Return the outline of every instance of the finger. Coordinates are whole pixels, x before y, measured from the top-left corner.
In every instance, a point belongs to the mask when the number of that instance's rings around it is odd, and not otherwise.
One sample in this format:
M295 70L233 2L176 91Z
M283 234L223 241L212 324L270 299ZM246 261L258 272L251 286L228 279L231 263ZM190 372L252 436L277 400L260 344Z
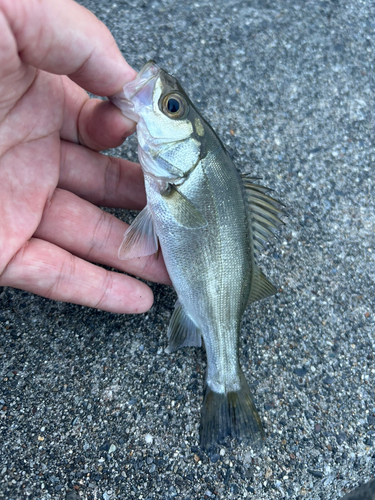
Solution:
M162 257L156 259L154 255L128 260L119 260L117 253L128 225L110 214L66 191L57 188L50 202L46 207L40 224L34 236L52 243L83 259L113 267L148 280L162 283L170 284L170 280Z
M108 101L102 101L98 99L90 99L86 92L67 77L62 77L65 98L64 103L64 107L63 124L60 130L60 135L62 139L73 142L82 144L94 150L102 150L117 147L122 144L125 138L135 132L135 123L124 116L118 108Z
M143 176L141 168L138 164L122 159L104 155L90 150L82 146L68 142L61 141L61 154L60 175L58 187L64 190L69 191L94 204L100 206L140 210L146 205L146 199Z
M0 277L0 286L10 286L32 292L48 298L65 302L69 302L117 313L141 313L147 311L153 303L153 294L149 287L140 281L125 275L109 271L89 263L48 242L33 238L21 248L10 262L4 272Z
M79 143L83 144L92 149L99 151L120 146L128 136L135 132L136 124L124 116L120 110L113 104L108 101L99 101L90 99L83 107L79 116L78 126L79 136Z
M136 73L125 61L108 29L88 10L71 0L17 0L2 0L1 8L5 15L15 37L19 56L22 61L33 66L55 74L68 75L83 88L97 95L110 95L119 91L124 84L135 78Z

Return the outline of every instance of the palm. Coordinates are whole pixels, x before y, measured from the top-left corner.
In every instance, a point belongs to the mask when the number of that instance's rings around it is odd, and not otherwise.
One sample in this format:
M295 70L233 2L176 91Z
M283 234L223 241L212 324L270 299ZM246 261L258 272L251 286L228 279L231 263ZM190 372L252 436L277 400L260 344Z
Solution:
M60 77L41 72L35 78L30 88L24 92L26 78L21 81L17 89L12 88L13 97L2 110L4 120L0 126L1 137L6 137L7 141L1 141L2 155L0 162L0 184L2 204L0 208L2 246L0 275L9 260L31 237L39 226L46 203L51 198L59 180L60 154L60 140L59 131L62 125L64 96ZM8 96L3 94L2 100ZM10 241L7 235L11 235Z
M118 312L137 312L148 309L152 302L152 295L146 285L127 276L109 272L88 262L87 260L113 266L148 279L169 282L162 260L156 261L153 257L120 262L116 253L127 225L99 209L96 205L140 209L145 203L142 175L138 165L101 155L98 151L121 144L124 136L132 132L132 124L125 122L118 111L110 103L88 99L86 92L69 78L38 70L25 62L32 57L26 54L23 61L18 57L19 47L15 46L11 37L5 36L0 43L0 220L0 285L8 285L32 291L48 297L75 302ZM73 78L79 82L83 77L79 68Z

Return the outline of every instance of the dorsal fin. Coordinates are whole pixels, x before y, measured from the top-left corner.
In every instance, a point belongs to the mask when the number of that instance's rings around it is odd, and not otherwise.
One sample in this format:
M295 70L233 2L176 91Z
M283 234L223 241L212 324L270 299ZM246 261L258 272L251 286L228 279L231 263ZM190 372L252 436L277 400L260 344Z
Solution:
M283 223L279 217L284 212L281 210L282 204L278 201L265 193L270 190L263 186L254 183L257 179L251 177L246 174L242 176L248 203L248 214L250 229L251 242L253 251L252 274L250 292L248 302L249 303L268 297L276 293L276 288L268 280L255 262L254 256L261 251L263 246Z
M254 253L259 253L263 246L280 226L284 223L280 220L279 215L283 214L281 203L265 193L270 190L263 186L254 183L256 179L244 174L242 176L247 197L249 221L253 243Z
M252 271L252 275L250 292L248 302L248 304L255 302L255 301L263 299L275 294L277 290L268 280L263 273L259 267L254 263Z

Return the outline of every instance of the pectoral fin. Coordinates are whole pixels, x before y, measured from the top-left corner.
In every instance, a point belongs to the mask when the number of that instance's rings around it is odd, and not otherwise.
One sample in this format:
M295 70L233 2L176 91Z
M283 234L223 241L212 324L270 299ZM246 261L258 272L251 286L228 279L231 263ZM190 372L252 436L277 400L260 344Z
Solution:
M138 215L124 234L124 239L118 251L118 257L122 260L151 255L158 251L158 240L151 212L147 205Z
M193 347L201 347L201 335L199 330L191 318L187 315L180 302L177 300L168 329L169 346L166 351L170 353L182 347L192 346Z
M253 267L252 274L251 287L248 302L249 304L258 300L274 295L277 291L275 287L269 282L259 267L255 263Z
M189 228L198 228L203 227L208 223L199 210L195 207L191 201L179 191L175 185L169 184L167 190L161 194L171 214L179 225Z

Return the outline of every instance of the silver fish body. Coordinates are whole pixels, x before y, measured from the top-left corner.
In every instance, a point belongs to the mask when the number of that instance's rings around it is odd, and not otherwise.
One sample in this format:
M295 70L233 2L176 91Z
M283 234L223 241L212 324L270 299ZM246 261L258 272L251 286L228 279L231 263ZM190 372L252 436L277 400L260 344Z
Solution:
M199 329L204 340L208 361L207 384L216 392L222 393L238 390L240 385L238 359L238 335L241 319L245 309L250 291L251 271L251 257L247 226L247 217L240 178L234 166L229 164L227 156L222 148L217 148L198 163L193 172L179 188L180 193L195 205L207 222L203 227L193 228L181 226L171 214L161 194L166 187L149 176L145 176L147 199L154 217L156 229L167 268L181 304L187 314Z
M166 266L179 298L168 331L170 352L186 345L200 346L203 339L207 355L207 372L205 393L201 421L201 447L206 448L228 436L247 439L255 446L262 442L264 433L246 381L239 364L238 349L241 319L249 302L271 295L275 290L256 265L255 256L261 245L279 223L277 202L265 194L265 188L254 185L251 179L242 179L221 142L210 126L196 110L176 80L150 61L139 74L136 80L124 87L124 95L112 99L130 118L136 119L139 145L139 155L145 178L147 205L127 232L119 252L120 259L155 253L160 242Z

